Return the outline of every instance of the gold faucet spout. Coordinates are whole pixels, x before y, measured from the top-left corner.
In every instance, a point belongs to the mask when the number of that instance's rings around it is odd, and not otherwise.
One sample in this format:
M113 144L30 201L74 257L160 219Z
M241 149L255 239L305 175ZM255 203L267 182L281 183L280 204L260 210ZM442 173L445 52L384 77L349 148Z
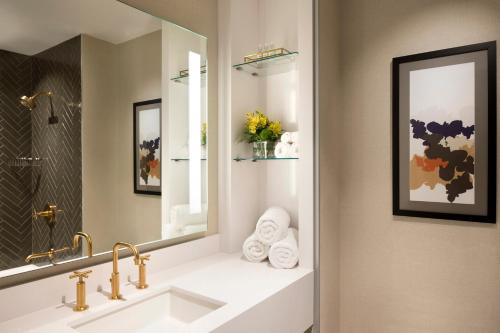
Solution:
M70 248L68 247L64 247L59 249L55 249L51 248L49 251L40 253L34 253L26 257L25 261L27 262L25 263L30 263L32 260L47 257L53 264L53 260L56 254L57 254L70 250Z
M79 242L80 238L85 239L87 244L87 257L89 257L89 258L93 256L93 245L91 236L89 234L82 232L78 232L74 235L73 240L73 251L75 251L79 246Z
M121 242L117 242L113 247L113 273L118 273L118 258L119 260L118 251L122 248L127 248L131 250L134 256L134 262L137 266L139 263L139 259L140 255L138 249L133 245L129 243Z
M135 265L140 265L140 255L138 249L133 245L129 243L121 242L117 242L113 247L113 270L110 281L111 283L111 299L117 300L121 298L119 291L120 285L120 281L118 269L118 261L119 257L118 252L121 248L126 248L130 249L134 256L134 261Z
M26 257L25 262L28 263L29 263L34 260L37 259L50 256L49 255L49 252L45 252L41 253L37 253L31 254L30 255Z

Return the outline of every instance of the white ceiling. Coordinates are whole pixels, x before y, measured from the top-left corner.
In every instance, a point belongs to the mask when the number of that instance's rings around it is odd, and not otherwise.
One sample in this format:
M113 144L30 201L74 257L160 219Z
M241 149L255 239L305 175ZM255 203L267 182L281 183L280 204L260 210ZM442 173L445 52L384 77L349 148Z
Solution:
M157 30L161 29L161 20L157 18L114 0L0 0L0 49L11 51L27 55L33 55L80 34L86 34L116 44L121 43Z

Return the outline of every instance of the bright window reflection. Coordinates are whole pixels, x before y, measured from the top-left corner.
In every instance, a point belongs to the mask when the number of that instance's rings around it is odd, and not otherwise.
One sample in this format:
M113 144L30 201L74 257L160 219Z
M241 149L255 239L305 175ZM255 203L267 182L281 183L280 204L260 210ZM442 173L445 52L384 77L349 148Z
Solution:
M201 60L200 54L190 51L188 67L189 73L189 86L188 90L189 98L189 180L189 205L191 214L196 214L201 212L201 130L201 77L200 72Z

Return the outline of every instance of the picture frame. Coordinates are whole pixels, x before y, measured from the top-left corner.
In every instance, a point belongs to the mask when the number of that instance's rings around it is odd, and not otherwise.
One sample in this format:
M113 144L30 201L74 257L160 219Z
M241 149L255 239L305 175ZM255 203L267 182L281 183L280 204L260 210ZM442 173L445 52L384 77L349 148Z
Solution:
M157 195L161 195L161 99L155 99L133 103L133 166L134 170L133 175L134 189L134 193L138 194Z
M393 58L392 65L392 75L393 215L491 223L496 223L496 124L497 89L496 84L496 41L488 42Z

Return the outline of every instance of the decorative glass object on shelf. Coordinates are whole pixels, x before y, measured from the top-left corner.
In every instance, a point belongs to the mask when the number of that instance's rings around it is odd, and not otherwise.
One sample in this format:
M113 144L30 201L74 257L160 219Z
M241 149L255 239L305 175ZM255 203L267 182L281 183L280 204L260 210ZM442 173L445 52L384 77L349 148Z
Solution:
M180 70L178 75L170 79L173 81L179 83L187 84L189 81L189 70L187 69L183 69L185 70ZM206 65L202 65L200 71L202 82L202 84L204 84L206 79L207 67Z
M233 65L234 69L247 72L254 76L260 76L283 73L289 71L294 68L296 59L298 55L298 52L293 52L283 48L279 48L271 50L263 51L253 54L245 56L243 63Z
M253 158L260 159L265 159L274 157L274 152L275 142L271 141L255 141L257 142L253 142Z
M265 158L247 157L240 157L238 156L232 159L237 162L246 161L250 161L254 162L261 161L276 161L283 160L281 161L288 160L297 160L300 158L296 157L269 157Z

